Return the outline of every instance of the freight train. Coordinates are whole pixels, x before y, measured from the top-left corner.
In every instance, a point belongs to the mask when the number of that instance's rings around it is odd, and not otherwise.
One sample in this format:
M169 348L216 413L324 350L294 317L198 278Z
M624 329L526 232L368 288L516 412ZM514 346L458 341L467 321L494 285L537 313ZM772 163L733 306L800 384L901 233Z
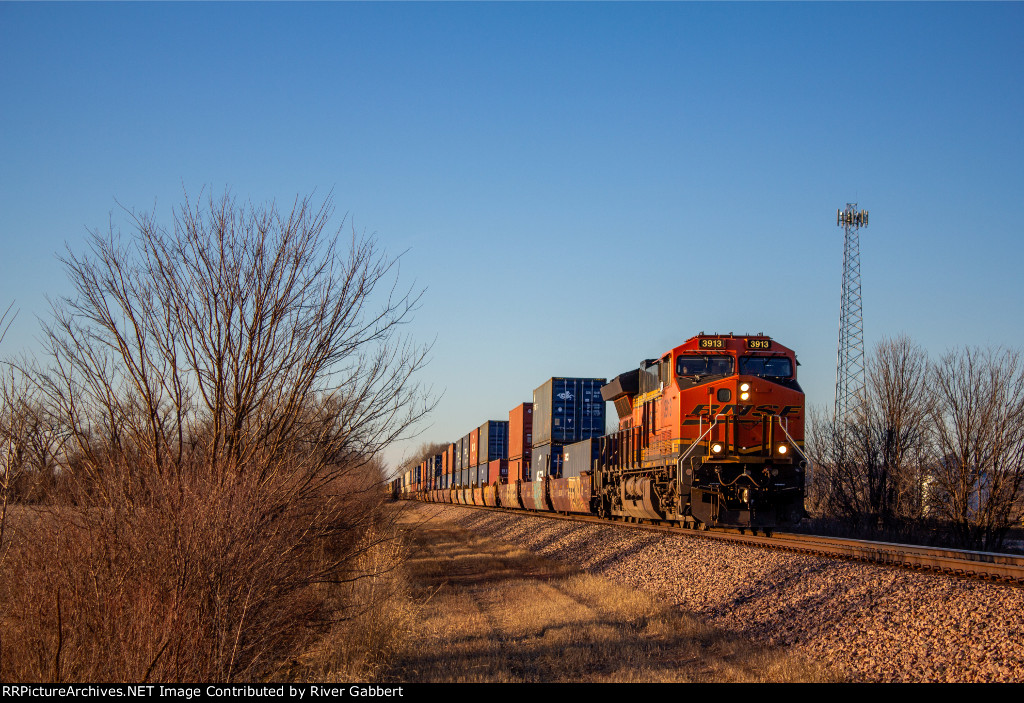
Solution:
M794 352L766 335L700 334L654 359L644 360L638 367L611 379L552 378L534 391L533 401L513 408L509 421L489 421L391 482L393 498L530 510L588 514L630 522L676 523L694 528L727 527L764 531L802 519L806 461L804 450L804 395L797 380L797 360ZM605 433L605 403L612 402L618 417L618 431Z

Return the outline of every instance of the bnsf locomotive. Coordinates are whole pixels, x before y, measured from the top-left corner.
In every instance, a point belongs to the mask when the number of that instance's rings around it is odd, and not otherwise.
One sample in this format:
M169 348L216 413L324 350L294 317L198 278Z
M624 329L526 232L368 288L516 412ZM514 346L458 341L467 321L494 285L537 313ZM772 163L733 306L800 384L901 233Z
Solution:
M391 483L395 497L522 509L592 514L629 521L676 522L694 527L724 526L745 529L766 529L802 518L806 458L803 453L804 396L796 377L797 361L794 352L765 335L699 335L605 384L603 379L552 379L534 394L533 442L532 461L528 452L529 427L519 429L518 458L503 476L500 470L510 462L494 449L501 423L492 421ZM613 402L618 416L618 432L604 434L604 402ZM585 393L592 380L601 397L582 405L572 389ZM572 432L574 443L556 443L560 433ZM593 417L600 406L600 427L580 415ZM577 382L563 387L552 382Z

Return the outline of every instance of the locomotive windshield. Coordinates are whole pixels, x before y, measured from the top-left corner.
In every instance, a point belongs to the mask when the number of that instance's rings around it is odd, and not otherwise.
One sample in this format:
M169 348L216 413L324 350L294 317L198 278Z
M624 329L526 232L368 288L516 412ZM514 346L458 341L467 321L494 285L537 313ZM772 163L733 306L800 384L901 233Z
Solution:
M766 378L789 378L792 374L792 367L791 360L787 357L768 357L746 356L740 358L740 375L753 375Z
M684 377L718 375L726 376L734 374L734 360L732 356L718 355L682 355L677 357L676 364L676 372L678 376Z

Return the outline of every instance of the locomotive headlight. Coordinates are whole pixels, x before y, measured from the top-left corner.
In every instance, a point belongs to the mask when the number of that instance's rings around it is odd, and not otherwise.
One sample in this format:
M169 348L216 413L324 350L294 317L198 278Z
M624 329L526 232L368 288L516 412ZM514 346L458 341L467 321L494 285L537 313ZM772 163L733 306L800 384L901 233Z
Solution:
M740 389L742 392L746 392L750 390L750 386L748 383L745 383L741 384Z
M748 400L749 398L749 393L747 392L741 392L740 397L741 400Z

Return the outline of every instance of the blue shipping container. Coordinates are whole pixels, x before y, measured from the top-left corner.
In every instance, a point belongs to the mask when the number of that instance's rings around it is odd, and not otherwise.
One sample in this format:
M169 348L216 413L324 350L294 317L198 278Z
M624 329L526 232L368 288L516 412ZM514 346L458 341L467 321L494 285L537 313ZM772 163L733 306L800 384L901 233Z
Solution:
M600 392L606 379L563 378L553 377L533 392L533 446L551 443L568 444L591 438L603 436L605 432L606 404Z
M508 458L509 438L509 421L488 421L479 428L479 463L486 464L491 461Z

